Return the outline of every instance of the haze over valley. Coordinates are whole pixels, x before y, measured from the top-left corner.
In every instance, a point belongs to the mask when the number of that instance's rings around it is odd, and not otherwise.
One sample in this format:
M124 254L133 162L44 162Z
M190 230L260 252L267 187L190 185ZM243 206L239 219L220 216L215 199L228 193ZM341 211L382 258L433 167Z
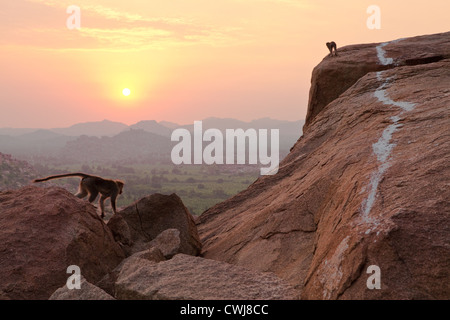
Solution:
M184 128L192 132L193 124L180 125L172 122L164 121L144 120L131 125L107 120L103 121L80 123L64 128L0 128L0 153L11 155L19 164L26 160L28 170L34 172L26 176L44 176L70 172L82 172L127 181L124 193L118 200L119 206L127 205L145 195L158 192L167 194L176 193L181 197L193 214L199 214L216 203L222 201L244 189L259 176L260 165L173 165L171 158L171 151L176 142L171 141L171 134L175 128ZM203 129L215 128L223 132L227 129L279 129L280 160L289 153L290 149L301 135L304 121L287 121L264 118L246 122L229 118L207 118L202 121ZM4 170L1 174L0 189L14 188L28 184L30 179L19 179L12 173L18 165L9 163L10 170ZM69 178L46 183L46 185L58 185L75 192L78 184L78 179Z

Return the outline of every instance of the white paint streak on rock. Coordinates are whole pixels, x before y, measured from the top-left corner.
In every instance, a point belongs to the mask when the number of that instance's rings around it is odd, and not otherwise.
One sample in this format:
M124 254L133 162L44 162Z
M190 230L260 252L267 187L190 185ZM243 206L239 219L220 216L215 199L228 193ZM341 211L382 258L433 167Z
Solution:
M388 65L393 63L393 59L391 58L386 58L385 55L385 51L383 48L390 42L385 42L376 47L378 59L379 59L381 64L384 65Z
M405 38L402 38L388 42L385 42L381 44L376 47L378 59L382 65L389 65L393 63L393 59L391 58L386 58L385 55L386 53L384 49L383 48L387 45L389 44L398 42L404 39Z
M379 140L372 145L373 152L377 158L379 164L378 168L371 176L369 183L369 193L367 197L363 202L362 207L362 218L364 223L371 225L375 227L378 226L378 222L368 216L375 202L377 194L378 186L383 177L384 174L391 165L389 161L393 150L396 144L391 142L393 134L403 126L399 122L403 113L415 109L415 104L413 103L400 101L393 101L386 92L386 88L393 78L384 78L382 70L376 73L378 80L383 82L374 93L374 96L385 105L398 107L403 110L397 115L390 118L392 124L385 128ZM385 57L385 50L383 49L387 44L400 41L401 39L383 43L377 46L377 54L381 64L388 65L393 63L393 59ZM373 230L369 229L365 232L368 233Z

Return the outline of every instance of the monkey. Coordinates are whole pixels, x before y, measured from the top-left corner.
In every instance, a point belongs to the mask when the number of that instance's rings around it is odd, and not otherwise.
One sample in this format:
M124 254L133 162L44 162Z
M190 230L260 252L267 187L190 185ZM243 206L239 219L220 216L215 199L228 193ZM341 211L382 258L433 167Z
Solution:
M76 176L81 178L78 190L75 196L81 199L85 197L89 194L88 202L92 203L96 199L99 193L101 195L99 199L99 205L101 209L101 217L104 218L104 201L110 197L112 210L116 215L116 199L118 195L122 194L124 182L120 180L111 180L103 178L82 173L69 173L65 174L50 176L45 178L33 180L33 183L48 181L49 180L62 178L67 177L72 177Z
M327 42L326 45L330 52L330 56L333 56L333 48L334 50L334 55L337 56L337 46L335 42L333 41L331 42Z

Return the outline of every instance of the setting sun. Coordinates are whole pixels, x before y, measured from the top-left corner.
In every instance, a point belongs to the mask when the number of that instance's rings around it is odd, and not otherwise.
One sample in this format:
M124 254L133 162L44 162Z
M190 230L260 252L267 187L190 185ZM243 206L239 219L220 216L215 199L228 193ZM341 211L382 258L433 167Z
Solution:
M130 89L126 88L124 88L122 92L124 96L129 96L131 92Z

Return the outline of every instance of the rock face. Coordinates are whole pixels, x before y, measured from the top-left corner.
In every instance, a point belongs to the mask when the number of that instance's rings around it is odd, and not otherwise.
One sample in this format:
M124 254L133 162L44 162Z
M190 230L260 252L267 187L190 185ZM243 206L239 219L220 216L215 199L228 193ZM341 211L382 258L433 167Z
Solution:
M297 292L273 274L267 273L257 273L241 267L222 262L210 260L183 254L177 254L170 260L156 263L143 259L132 259L123 266L116 283L116 295L118 299L180 300L229 299L247 300L254 299L297 299Z
M224 261L259 271L272 271L299 289L303 299L450 299L450 88L450 32L377 44L344 47L338 51L339 57L326 57L313 73L308 114L304 133L281 164L278 174L260 178L246 190L205 212L197 222L203 246L203 257ZM373 265L381 268L380 289L367 288L368 268Z
M154 239L162 232L168 229L178 229L180 242L178 252L193 255L199 254L201 249L201 245L194 220L192 216L176 194L169 195L153 194L140 200L121 211L110 219L107 224L112 231L116 240L121 241L128 255L150 248L150 242Z
M437 62L448 57L448 42L445 38L447 34L438 34L434 35L410 38L405 40L395 40L395 48L392 43L388 48L389 52L388 57L384 57L389 63L380 60L385 46L376 44L353 45L344 47L339 49L339 55L336 57L327 57L317 66L313 69L307 114L304 130L310 125L317 114L331 102L337 98L365 75L371 72L381 71L400 66L423 64Z
M115 267L125 256L121 248L114 240L111 232L97 214L95 208L86 202L75 197L64 189L54 187L46 189L35 187L25 187L20 190L1 192L0 197L0 299L48 299L55 290L64 285L70 275L66 272L69 265L76 265L80 267L81 275L85 277L87 281L94 283Z

